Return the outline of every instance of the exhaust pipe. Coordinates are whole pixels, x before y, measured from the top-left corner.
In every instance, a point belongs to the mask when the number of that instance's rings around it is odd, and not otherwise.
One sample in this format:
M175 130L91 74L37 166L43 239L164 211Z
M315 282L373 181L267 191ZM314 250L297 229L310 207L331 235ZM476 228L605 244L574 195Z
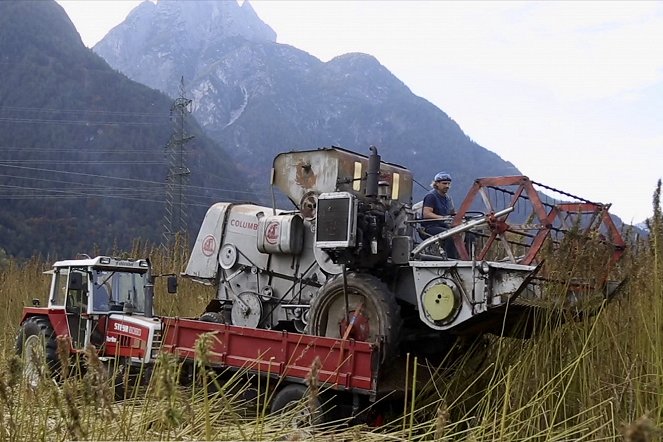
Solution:
M371 198L375 198L378 196L379 180L380 166L381 158L378 154L376 146L370 146L369 149L371 152L368 159L368 163L365 192L367 197Z

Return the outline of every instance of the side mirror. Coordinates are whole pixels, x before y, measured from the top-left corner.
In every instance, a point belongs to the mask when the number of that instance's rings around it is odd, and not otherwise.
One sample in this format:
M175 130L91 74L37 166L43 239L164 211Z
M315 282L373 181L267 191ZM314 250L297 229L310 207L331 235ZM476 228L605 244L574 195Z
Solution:
M68 289L70 290L79 291L83 289L83 281L82 274L78 272L71 272L69 275L68 285Z
M167 289L168 293L174 294L177 293L177 288L178 284L176 276L169 276L167 279Z

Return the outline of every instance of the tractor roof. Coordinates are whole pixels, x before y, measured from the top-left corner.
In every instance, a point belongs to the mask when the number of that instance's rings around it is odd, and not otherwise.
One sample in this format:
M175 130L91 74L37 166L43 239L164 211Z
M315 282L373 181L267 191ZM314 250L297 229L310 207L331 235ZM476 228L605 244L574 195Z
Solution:
M95 267L102 268L106 267L110 269L132 269L130 270L142 269L147 270L149 267L147 260L143 259L133 260L135 259L128 259L114 258L106 256L97 256L99 257L70 260L65 260L56 262L53 264L53 268L73 267Z

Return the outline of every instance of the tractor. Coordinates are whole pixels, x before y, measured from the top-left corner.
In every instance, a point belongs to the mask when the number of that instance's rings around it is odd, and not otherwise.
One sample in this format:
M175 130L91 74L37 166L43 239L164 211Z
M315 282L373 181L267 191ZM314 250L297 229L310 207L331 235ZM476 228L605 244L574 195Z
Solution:
M81 259L57 261L48 273L52 277L47 307L40 307L38 299L33 300L33 306L24 308L16 344L17 353L24 355L25 366L24 371L29 383L36 387L40 380L40 361L45 362L54 378L59 378L65 370L61 363L75 363L76 357L92 344L100 359L110 367L119 367L129 373L140 371L141 367L149 367L156 357L161 345L162 321L153 315L153 281L149 261L144 259L133 260L100 256L92 258L86 256ZM176 279L169 279L169 291L174 292L176 288ZM58 349L58 345L67 347L63 352L68 357L62 358L62 348ZM57 336L69 336L59 342Z

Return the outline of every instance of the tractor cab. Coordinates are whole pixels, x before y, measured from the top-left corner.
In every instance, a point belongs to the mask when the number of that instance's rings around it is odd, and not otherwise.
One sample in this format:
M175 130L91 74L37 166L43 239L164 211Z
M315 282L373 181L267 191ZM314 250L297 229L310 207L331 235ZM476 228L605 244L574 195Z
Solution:
M64 314L66 330L71 338L73 348L80 349L89 343L99 347L105 343L109 316L114 313L118 315L152 317L152 287L148 261L121 259L102 256L93 258L59 261L54 264L52 270L45 272L52 275L52 280L48 306L49 312Z

